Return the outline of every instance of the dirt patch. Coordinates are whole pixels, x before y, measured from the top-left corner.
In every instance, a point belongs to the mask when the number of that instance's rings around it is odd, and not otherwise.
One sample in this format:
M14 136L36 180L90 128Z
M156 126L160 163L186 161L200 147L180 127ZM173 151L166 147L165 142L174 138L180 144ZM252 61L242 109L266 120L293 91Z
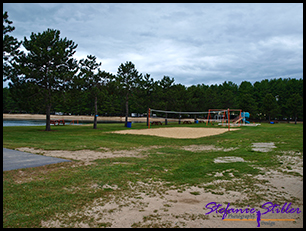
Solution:
M95 183L89 183L88 187L89 191L108 190L112 192L106 197L99 197L78 210L63 214L59 213L49 220L41 220L42 227L159 227L207 227L253 228L257 226L256 221L224 221L221 214L213 213L205 215L210 210L206 208L207 203L216 202L226 208L227 203L231 203L231 208L247 208L247 201L254 202L250 199L257 195L262 196L264 200L249 208L259 209L263 202L278 203L281 207L286 203L292 203L291 207L298 208L303 211L303 154L290 151L281 153L277 158L284 163L280 169L274 170L261 168L262 174L255 176L248 174L243 179L234 178L235 169L226 169L220 172L212 172L211 175L221 178L208 183L195 186L177 187L169 186L169 182L156 181L129 183L130 190L122 190L116 185L99 185ZM142 147L124 151L112 151L102 147L97 151L86 150L76 151L57 151L28 148L21 148L18 150L58 157L76 159L89 163L93 160L103 158L111 158L120 156L145 157L147 151L153 148L160 148L158 145L149 147ZM261 221L261 227L285 228L303 227L303 212L299 214L273 213L262 215L263 219L295 219L295 222L289 221ZM190 147L202 151L213 151L216 147L208 145L196 146ZM85 189L77 187L63 188L72 193ZM251 214L236 214L228 218L245 218ZM223 161L244 160L239 157L231 157L227 159L215 159ZM244 207L232 205L241 202L246 203ZM295 171L301 175L287 175L291 171ZM255 182L251 187L247 186L246 181ZM224 176L230 176L225 181ZM249 218L256 219L255 215ZM26 173L19 171L20 175Z
M278 170L282 172L290 173L291 172L295 172L303 176L303 154L299 152L289 151L287 152L283 152L282 151L283 155L278 155L276 156L279 161L282 162L282 167L279 169Z
M208 219L212 219L208 215L204 215L205 211L203 207L208 203L215 201L221 202L228 201L228 196L223 196L215 195L211 193L205 193L204 188L190 187L184 191L180 191L175 189L166 190L163 192L159 189L164 187L161 182L152 182L148 183L138 182L135 184L130 183L131 187L131 195L123 196L113 197L107 202L102 198L94 200L92 204L85 207L82 211L78 211L68 214L70 218L75 217L84 218L84 216L95 221L97 226L100 224L113 228L132 227L204 227ZM41 223L43 227L71 227L72 224L65 224L65 216L58 214L53 220L45 221ZM75 222L72 227L92 227L90 224L82 222ZM192 192L198 192L198 195L193 195ZM221 222L221 218L217 220Z
M111 132L113 133L122 134L144 135L148 135L164 137L170 138L189 139L204 137L209 136L216 135L224 133L228 131L228 128L200 128L180 127L172 127L168 128L160 128L140 129L124 130ZM238 130L240 129L230 129L230 131Z
M17 150L37 154L41 154L46 156L59 157L68 159L79 160L88 163L97 159L113 158L120 157L146 157L145 152L153 148L158 148L158 146L153 146L149 147L142 147L130 150L119 150L111 151L107 148L101 147L100 150L102 151L84 150L75 151L55 150L49 150L37 149L25 147L17 148Z
M42 227L110 227L114 228L131 227L193 227L197 228L222 227L241 228L248 227L253 228L257 226L256 215L252 214L234 214L227 218L250 219L255 219L255 221L222 221L222 214L213 213L206 215L211 209L206 208L208 203L215 202L222 205L222 207L226 207L228 203L231 203L230 208L241 208L231 204L248 198L246 193L233 190L226 190L222 187L228 183L237 184L241 183L239 179L231 180L217 180L199 187L195 186L187 187L183 189L177 189L173 186L165 188L162 182L152 182L147 183L141 182L133 183L129 182L130 186L129 194L117 194L109 195L108 198L100 198L96 199L91 203L85 206L80 210L66 214L57 214L53 219L41 222ZM261 176L270 182L262 185L261 191L274 188L269 201L275 201L273 195L281 193L287 196L287 202L292 202L292 195L298 197L299 203L293 202L293 207L298 207L303 211L302 181L293 177L285 177L281 174L273 172L273 176ZM270 213L261 217L267 219L295 219L295 222L283 221L269 222L261 221L261 227L272 227L276 228L287 227L303 227L303 214L282 214ZM215 185L220 186L218 190L211 192L207 190L209 185ZM259 209L263 212L266 211L258 206L252 206L252 208ZM75 222L70 223L71 219Z
M219 151L224 149L222 148L218 148L213 145L190 145L188 146L183 146L182 149L189 151L195 152L206 151Z
M253 146L252 150L254 151L263 152L267 152L272 151L273 148L277 148L276 147L273 142L269 142L271 143L254 143L252 144Z
M225 163L240 162L245 162L245 160L243 158L239 157L232 156L228 156L226 157L219 157L214 159L214 163Z
M190 145L188 146L184 146L181 148L187 151L197 152L206 151L223 151L225 152L232 151L240 148L237 147L235 148L230 147L232 148L226 148L228 149L216 147L213 145Z

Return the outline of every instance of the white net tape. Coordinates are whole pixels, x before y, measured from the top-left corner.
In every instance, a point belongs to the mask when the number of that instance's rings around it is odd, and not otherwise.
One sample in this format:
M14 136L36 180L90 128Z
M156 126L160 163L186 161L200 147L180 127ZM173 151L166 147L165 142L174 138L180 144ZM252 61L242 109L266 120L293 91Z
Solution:
M158 110L154 109L150 109L151 112L154 112L152 111L157 112L163 113L176 114L202 114L215 113L226 112L227 110L209 111L211 112L184 112L170 111Z

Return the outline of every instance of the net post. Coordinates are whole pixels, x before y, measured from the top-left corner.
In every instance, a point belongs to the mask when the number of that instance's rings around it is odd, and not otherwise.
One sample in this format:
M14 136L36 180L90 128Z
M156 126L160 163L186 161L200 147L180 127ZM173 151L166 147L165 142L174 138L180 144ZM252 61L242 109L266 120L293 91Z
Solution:
M228 131L230 131L230 121L229 108L227 109L228 113Z
M148 127L149 122L148 118L149 116L149 107L147 109L146 120L146 124Z
M206 126L207 126L209 122L210 112L211 109L209 109L209 111L207 119Z

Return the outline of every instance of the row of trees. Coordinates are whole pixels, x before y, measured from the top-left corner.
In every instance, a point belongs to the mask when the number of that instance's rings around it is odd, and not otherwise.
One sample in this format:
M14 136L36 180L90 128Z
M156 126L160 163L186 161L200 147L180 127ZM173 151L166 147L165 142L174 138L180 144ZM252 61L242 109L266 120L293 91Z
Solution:
M122 116L130 111L136 113L143 114L147 112L148 107L163 110L188 111L207 111L214 108L224 109L231 108L238 108L250 112L252 119L283 119L298 118L303 119L303 80L291 79L281 79L263 80L252 84L246 81L242 82L239 86L231 82L225 82L222 84L209 86L202 84L186 87L180 84L175 84L174 80L165 75L162 80L154 81L149 74L140 77L134 85L128 84L122 78L120 74L116 76L106 72L102 71L99 75L108 80L105 84L97 85L98 81L94 83L88 83L89 87L85 88L84 80L78 76L76 80L69 90L60 92L54 96L52 107L54 111L59 111L74 114L82 114L105 115L111 116L118 115ZM43 102L39 101L36 93L30 93L29 89L26 90L27 97L21 97L20 90L13 86L8 89L3 89L3 111L9 111L14 110L18 111L23 110L32 113L44 113ZM136 67L130 62L119 65L118 74L127 66ZM134 67L133 71L138 72Z
M37 34L32 33L29 40L25 37L23 43L6 34L14 30L5 11L3 15L3 57L4 63L3 80L11 80L9 89L3 88L3 111L22 110L31 113L46 113L46 130L50 131L50 113L55 110L73 114L94 114L94 128L97 128L97 122L96 115L126 115L125 126L130 111L137 113L145 113L149 107L157 109L181 111L207 111L211 108L238 108L251 113L252 118L291 117L303 117L302 111L303 105L303 80L290 79L281 79L265 80L252 84L246 81L242 82L239 86L229 81L219 85L209 85L200 84L187 87L181 84L176 84L174 78L165 75L161 80L154 81L149 74L140 74L131 60L120 65L116 75L100 70L101 64L97 62L95 56L90 55L79 61L73 58L77 45L71 40L60 38L60 31L51 29ZM28 52L20 52L19 47L21 43Z

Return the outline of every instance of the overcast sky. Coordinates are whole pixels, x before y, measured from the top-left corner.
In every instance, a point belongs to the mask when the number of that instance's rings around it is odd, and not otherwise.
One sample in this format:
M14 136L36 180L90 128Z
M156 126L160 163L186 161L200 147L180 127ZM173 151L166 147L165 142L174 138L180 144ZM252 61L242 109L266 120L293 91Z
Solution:
M102 65L100 69L116 74L119 65L128 61L132 61L140 73L149 73L155 80L159 80L165 75L175 79L176 84L180 83L186 86L201 84L221 84L225 81L231 81L239 85L243 81L249 81L253 83L264 79L283 78L303 78L303 4L265 3L254 4L188 3L125 4L121 3L69 3L65 4L61 3L3 3L3 12L8 11L9 17L16 29L10 34L20 41L34 33L43 32L49 28L60 30L62 38L66 37L78 44L76 51L75 58L79 59L84 58L88 55L94 55Z

